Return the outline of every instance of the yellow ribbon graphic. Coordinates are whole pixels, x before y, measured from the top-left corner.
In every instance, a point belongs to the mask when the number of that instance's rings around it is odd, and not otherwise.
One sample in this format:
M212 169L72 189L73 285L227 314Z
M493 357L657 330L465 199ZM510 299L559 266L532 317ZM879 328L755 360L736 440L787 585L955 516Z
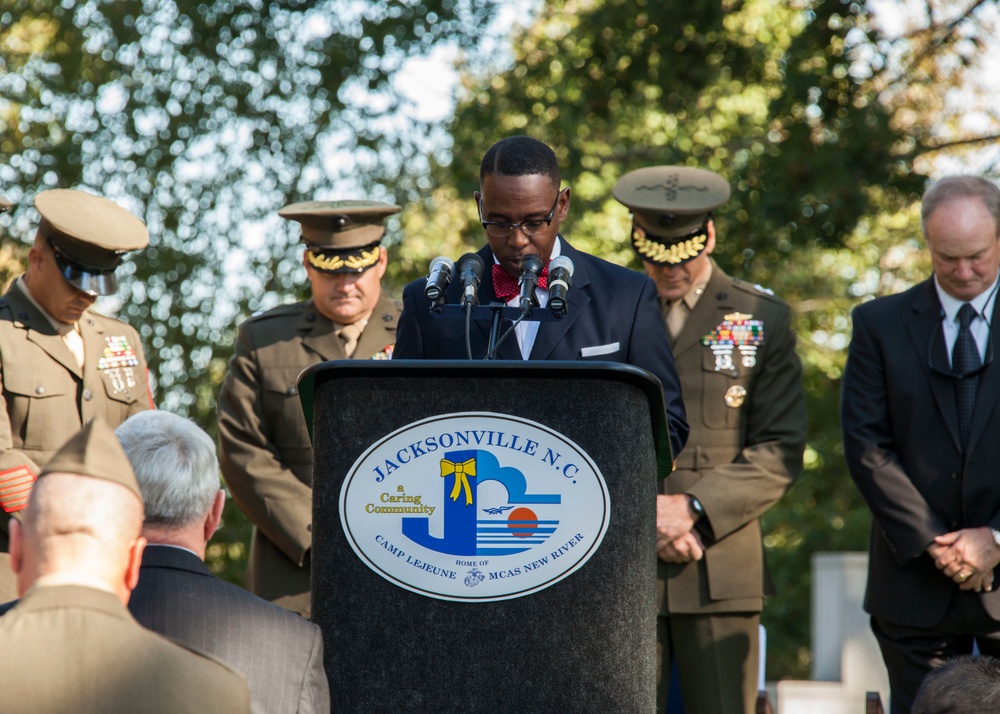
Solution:
M471 487L468 480L468 476L476 476L475 458L473 458L461 463L455 463L445 459L441 459L441 476L442 478L455 473L454 486L450 495L452 501L457 501L460 494L464 487L466 499L466 506L472 505L472 496Z

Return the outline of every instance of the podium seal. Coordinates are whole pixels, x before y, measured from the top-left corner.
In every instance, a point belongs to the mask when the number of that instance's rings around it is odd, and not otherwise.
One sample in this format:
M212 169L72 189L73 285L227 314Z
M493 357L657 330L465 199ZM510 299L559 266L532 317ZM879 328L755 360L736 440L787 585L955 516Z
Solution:
M570 439L537 422L498 413L470 412L436 416L407 425L373 444L353 465L342 485L339 508L344 532L355 553L368 567L397 586L430 597L450 601L489 602L526 596L554 585L585 565L600 546L610 519L610 501L606 481L590 457Z

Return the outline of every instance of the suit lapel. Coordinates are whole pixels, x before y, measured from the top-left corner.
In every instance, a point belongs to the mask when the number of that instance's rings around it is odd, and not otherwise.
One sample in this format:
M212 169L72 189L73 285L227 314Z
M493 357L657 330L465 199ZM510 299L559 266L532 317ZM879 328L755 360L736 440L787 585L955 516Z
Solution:
M396 322L396 313L395 306L391 298L383 290L366 326L361 335L355 351L352 356L355 359L367 359L383 351L395 342L394 333ZM337 342L341 342L338 337Z
M78 378L82 379L82 374L78 363L61 336L55 330L49 320L22 291L19 280L12 284L5 297L11 305L13 313L27 330L27 339L38 346Z
M341 340L335 333L333 323L318 312L312 300L306 303L305 309L299 317L297 329L303 335L302 342L304 347L318 356L321 361L347 359Z
M908 325L917 364L921 365L943 419L957 450L961 450L955 399L954 380L931 369L930 361L945 368L949 365L942 331L940 327L942 309L934 287L933 278L922 283L912 303L913 313L909 320Z
M579 253L561 235L561 255L565 255L573 261L574 269L572 285L567 294L567 313L563 318L549 322L540 323L536 338L530 354L531 359L542 360L547 359L585 309L590 301L589 287L590 281L586 266Z
M716 324L722 320L714 315L724 315L733 309L733 305L729 302L728 285L728 278L713 261L712 274L703 294L694 307L672 346L673 355L677 356L700 345L705 332L703 326L713 320Z
M104 354L104 350L107 343L103 329L90 315L85 313L80 322L81 337L84 343L85 359L84 370L92 374L97 372L99 363Z
M997 401L1000 400L1000 366L991 362L984 370L981 376L976 401L976 406L973 416L970 434L968 453L972 453L978 440L983 434L996 408ZM988 354L995 356L1000 349L1000 338L992 329L1000 313L997 306L1000 300L995 300L992 316L990 322Z

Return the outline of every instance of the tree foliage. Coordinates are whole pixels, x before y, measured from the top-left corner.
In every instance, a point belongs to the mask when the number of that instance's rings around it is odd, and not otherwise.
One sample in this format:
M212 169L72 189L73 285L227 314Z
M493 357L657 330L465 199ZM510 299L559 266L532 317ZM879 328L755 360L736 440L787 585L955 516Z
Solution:
M146 221L152 237L151 247L126 261L122 293L97 307L118 314L139 329L152 368L158 404L192 416L214 433L215 400L239 322L252 312L304 293L297 230L276 217L277 208L294 201L326 197L405 201L415 178L428 170L424 149L436 127L419 119L394 79L407 60L445 45L475 61L480 34L496 10L498 0L406 0L390 3L319 0L7 0L0 11L0 188L16 205L9 231L29 243L38 217L29 206L35 192L52 187L80 187L116 199ZM232 508L226 522L233 525L213 551L225 564L235 555L238 567L246 525Z

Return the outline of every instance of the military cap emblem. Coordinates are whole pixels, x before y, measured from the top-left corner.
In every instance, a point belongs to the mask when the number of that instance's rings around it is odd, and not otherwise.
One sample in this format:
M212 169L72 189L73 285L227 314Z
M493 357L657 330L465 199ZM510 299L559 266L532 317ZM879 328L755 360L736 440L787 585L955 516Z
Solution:
M634 250L643 260L659 265L679 265L695 258L705 250L707 241L705 227L711 212L729 199L732 191L725 179L710 171L685 166L659 166L639 169L626 174L615 184L613 196L633 212L631 243Z
M376 201L356 200L338 201L311 201L292 204L279 210L279 216L301 223L301 240L307 244L307 260L312 267L323 272L336 273L361 273L378 263L381 253L380 243L385 233L384 220L389 216L399 212L401 207Z

